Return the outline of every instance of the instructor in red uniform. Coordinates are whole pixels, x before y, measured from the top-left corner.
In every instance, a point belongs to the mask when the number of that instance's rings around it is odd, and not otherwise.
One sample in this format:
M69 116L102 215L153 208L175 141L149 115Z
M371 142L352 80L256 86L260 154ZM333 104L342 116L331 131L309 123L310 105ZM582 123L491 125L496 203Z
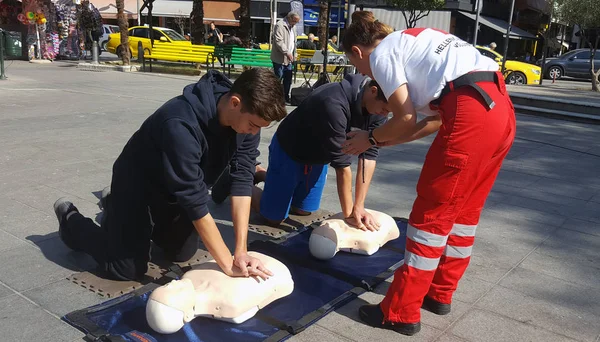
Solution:
M449 313L453 294L469 263L476 230L482 209L504 159L512 145L516 131L514 110L496 62L482 55L470 44L448 33L433 29L413 28L395 32L374 18L372 12L358 11L353 14L353 21L344 34L342 45L350 61L361 73L369 75L378 82L394 115L387 123L370 131L351 132L344 148L345 153L358 154L373 145L386 146L408 142L438 132L427 154L417 186L417 196L410 214L404 265L397 270L392 284L382 302L376 305L366 305L360 308L360 318L371 326L390 329L406 335L412 335L420 331L420 307L441 315ZM417 122L417 112L427 116Z

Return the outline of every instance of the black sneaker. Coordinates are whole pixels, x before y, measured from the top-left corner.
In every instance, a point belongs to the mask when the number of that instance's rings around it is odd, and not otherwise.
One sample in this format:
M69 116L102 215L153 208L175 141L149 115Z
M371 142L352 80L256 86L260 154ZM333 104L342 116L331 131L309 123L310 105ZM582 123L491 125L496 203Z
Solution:
M367 325L378 328L391 330L399 333L404 335L411 336L419 332L421 328L420 322L414 323L399 323L384 322L384 316L379 304L374 304L370 305L364 305L359 308L359 315L362 321L364 321Z
M68 201L65 197L58 199L54 204L54 210L58 220L59 224L59 235L61 239L69 248L73 250L78 250L74 246L67 241L63 231L66 229L66 218L68 214L74 211L78 213L78 209L74 206L72 202Z
M445 315L450 313L451 311L451 304L445 304L437 301L431 298L432 297L425 296L423 301L422 308L435 314L440 315Z
M108 186L104 188L101 194L100 202L102 209L102 210L106 210L106 204L107 198L110 194L111 192L111 188L112 187Z

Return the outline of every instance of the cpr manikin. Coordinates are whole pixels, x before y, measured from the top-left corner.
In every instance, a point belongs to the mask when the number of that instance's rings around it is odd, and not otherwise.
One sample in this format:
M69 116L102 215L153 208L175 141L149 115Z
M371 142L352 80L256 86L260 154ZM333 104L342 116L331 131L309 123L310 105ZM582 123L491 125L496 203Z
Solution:
M321 225L312 231L309 241L309 248L312 255L319 259L325 260L333 258L338 251L343 251L358 254L371 255L378 251L379 248L389 241L399 237L399 230L395 221L391 216L377 211L367 209L380 224L379 231L364 231L346 223L343 218L343 213L337 214L323 221Z
M148 300L146 308L146 316L149 326L157 332L165 334L175 333L179 330L188 322L199 316L212 318L239 324L254 316L258 310L276 300L292 293L294 285L290 272L286 266L272 257L256 252L248 252L248 254L262 261L263 265L274 274L266 280L258 278L230 277L225 274L214 261L204 263L185 273L181 280L174 280L169 283L154 290Z

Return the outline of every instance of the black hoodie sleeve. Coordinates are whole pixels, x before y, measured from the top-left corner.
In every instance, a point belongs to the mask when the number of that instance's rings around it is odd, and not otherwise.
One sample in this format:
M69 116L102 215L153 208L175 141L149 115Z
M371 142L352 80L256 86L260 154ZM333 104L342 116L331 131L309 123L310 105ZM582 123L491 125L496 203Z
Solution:
M330 151L332 157L331 162L331 166L335 168L342 168L350 165L352 156L342 152L342 146L346 139L346 131L348 124L349 111L350 109L339 101L333 100L323 104L323 111L322 115L326 117L329 132L326 133L329 138L328 139L325 146L326 150Z
M182 120L174 118L168 120L163 123L160 142L161 146L161 157L164 169L163 171L166 181L166 185L169 192L175 196L178 204L182 206L191 220L196 220L202 218L209 212L207 207L208 197L208 191L204 181L204 176L200 166L202 155L204 150L202 143L204 140L192 126Z
M259 133L255 135L247 134L235 153L230 163L231 169L231 196L251 196L254 183L254 177L256 164L256 160L259 155L258 147L260 142L260 130Z
M375 115L369 115L367 131L370 131L384 124L387 120L387 116ZM365 159L370 160L376 160L379 154L379 147L373 146L366 150L363 154Z

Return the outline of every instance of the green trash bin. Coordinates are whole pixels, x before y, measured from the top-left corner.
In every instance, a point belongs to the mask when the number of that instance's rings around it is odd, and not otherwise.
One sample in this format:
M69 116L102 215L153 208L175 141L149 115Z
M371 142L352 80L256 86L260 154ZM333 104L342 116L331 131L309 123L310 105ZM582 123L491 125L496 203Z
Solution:
M5 57L10 59L15 58L22 58L22 37L20 32L10 31L5 31Z

